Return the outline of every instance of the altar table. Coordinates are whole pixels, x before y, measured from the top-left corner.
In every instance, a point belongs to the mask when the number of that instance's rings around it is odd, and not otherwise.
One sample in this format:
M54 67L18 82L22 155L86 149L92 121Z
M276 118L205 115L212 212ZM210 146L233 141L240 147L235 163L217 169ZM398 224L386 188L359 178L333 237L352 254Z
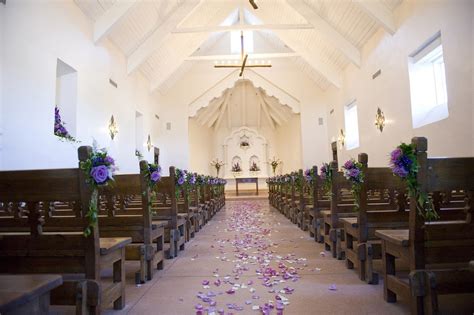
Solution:
M257 196L259 191L258 186L258 179L257 177L253 177L251 178L235 178L236 184L236 193L237 197L239 195L239 191L238 187L239 183L255 183L256 185L256 194Z

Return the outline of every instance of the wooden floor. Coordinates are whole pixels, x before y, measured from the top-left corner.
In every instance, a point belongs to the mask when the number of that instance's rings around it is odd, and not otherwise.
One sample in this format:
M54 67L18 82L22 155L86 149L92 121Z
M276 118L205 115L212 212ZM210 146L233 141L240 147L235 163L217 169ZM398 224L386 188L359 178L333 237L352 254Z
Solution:
M360 281L354 271L346 269L344 261L335 260L317 243L274 209L269 209L268 200L261 199L252 201L244 200L233 201L227 200L226 207L217 214L186 246L186 250L176 259L166 261L164 270L158 272L153 280L138 287L134 284L134 275L137 265L127 261L127 282L126 295L127 305L123 311L106 310L105 314L197 314L196 308L203 308L202 314L263 314L254 308L264 307L270 300L275 307L279 300L285 304L283 314L408 314L408 308L403 302L391 304L384 302L382 295L382 282L378 285L369 285ZM457 306L457 312L446 312L446 314L473 314L472 309L460 307L455 301L441 304L448 307ZM56 309L55 313L62 314L67 313L64 309ZM467 297L460 297L461 302L465 302ZM274 308L270 314L278 314ZM222 309L226 313L217 313Z

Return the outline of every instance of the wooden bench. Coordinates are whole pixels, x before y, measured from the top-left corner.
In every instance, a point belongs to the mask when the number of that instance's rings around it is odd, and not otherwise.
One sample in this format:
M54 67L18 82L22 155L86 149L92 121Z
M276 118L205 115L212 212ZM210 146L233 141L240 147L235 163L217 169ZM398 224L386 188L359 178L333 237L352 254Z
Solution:
M330 205L330 209L328 210L320 211L322 224L324 228L320 228L320 233L323 233L317 236L318 239L322 239L326 250L331 251L333 258L343 259L344 257L342 245L343 237L343 232L342 225L339 221L340 218L345 217L352 217L356 216L353 199L349 197L349 192L351 185L348 180L345 179L342 172L338 172L337 165L334 161L330 163L330 165L332 172L332 179Z
M167 221L165 228L165 236L164 241L169 244L169 248L165 250L166 258L173 258L178 256L179 250L184 250L185 246L185 239L186 219L178 214L176 178L175 167L171 166L169 169L169 176L162 176L159 182L154 187L157 198L152 204L153 219L152 224L157 224L161 225L163 221Z
M106 215L101 216L99 221L100 227L100 235L103 237L131 237L132 243L127 245L125 253L126 260L140 261L140 268L135 277L137 283L142 283L153 278L155 269L163 269L164 249L164 228L167 224L167 221L156 221L152 222L151 204L152 198L145 174L148 167L148 161L140 161L140 174L127 174L114 176L114 184L103 188L101 193L107 201L103 204Z
M10 208L11 216L1 216L0 221L0 273L50 273L63 275L64 284L51 292L51 304L68 305L76 305L76 313L80 314L93 313L100 313L101 308L113 303L115 309L122 309L125 304L125 246L131 242L131 238L99 238L98 225L92 228L91 236L85 237L83 232L89 223L85 215L91 201L92 191L86 184L84 172L79 169L55 169L48 170L10 171L0 172L0 200ZM57 201L61 203L73 203L74 216L54 216L52 210ZM100 275L101 269L113 267L113 276L112 283L104 282ZM79 147L79 159L82 161L88 158L91 151L91 147Z
M343 218L339 220L343 223L343 228L345 235L345 245L344 249L346 260L346 266L350 269L356 268L360 279L371 284L378 284L378 275L373 269L373 259L381 259L381 242L375 235L375 229L402 229L408 227L408 213L406 203L406 185L397 177L393 176L392 170L387 167L368 167L368 156L364 153L359 154L358 160L362 165L362 171L364 175L364 179L359 194L359 209L355 217ZM392 196L388 203L383 202L383 199L377 198L370 200L369 191L389 191ZM382 209L377 209L380 205Z
M398 297L410 302L411 314L438 314L438 295L466 293L474 293L474 272L470 266L474 253L474 223L473 219L474 203L474 158L427 158L427 138L413 138L411 142L414 146L419 167L417 178L421 193L460 190L465 192L465 207L466 215L464 220L426 222L418 213L416 197L410 197L409 230L377 230L376 234L382 241L382 253L384 273L384 297L387 302L395 302ZM408 261L410 269L409 277L404 277L402 273L397 272L395 263L397 259Z
M50 296L50 291L58 287L63 284L62 276L58 275L0 275L0 314L9 315L19 315L23 314L40 315L45 315L49 314Z

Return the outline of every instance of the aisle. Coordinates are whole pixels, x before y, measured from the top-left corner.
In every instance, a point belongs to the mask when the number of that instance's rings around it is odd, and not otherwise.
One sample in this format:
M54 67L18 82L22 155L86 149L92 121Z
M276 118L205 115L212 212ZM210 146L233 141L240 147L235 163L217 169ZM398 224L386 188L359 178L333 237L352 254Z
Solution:
M353 271L346 269L343 261L337 261L322 251L323 246L314 242L307 233L300 230L275 210L270 210L267 199L257 201L229 201L224 209L216 215L194 239L186 244L187 248L181 256L173 261L168 260L164 270L153 281L137 288L131 284L127 289L127 308L120 313L137 314L207 314L207 311L217 314L402 314L407 311L401 304L387 304L382 297L382 285L371 286L361 282Z

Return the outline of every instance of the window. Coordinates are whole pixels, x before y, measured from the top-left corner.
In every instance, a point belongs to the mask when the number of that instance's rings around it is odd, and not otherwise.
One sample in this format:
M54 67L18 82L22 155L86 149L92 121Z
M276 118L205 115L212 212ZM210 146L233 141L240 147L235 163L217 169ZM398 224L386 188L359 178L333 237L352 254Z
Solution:
M232 31L231 34L231 53L241 53L241 31ZM252 53L254 50L253 36L253 32L251 31L245 31L243 32L244 40L244 49L245 53Z
M56 80L55 111L54 134L59 137L67 140L71 140L75 139L76 133L76 119L77 97L77 71L73 68L59 59L57 59L56 70Z
M345 126L346 133L345 138L345 145L347 150L350 150L359 147L359 133L358 124L357 105L355 101L345 106L344 112Z
M439 32L425 43L409 57L409 71L412 117L413 128L418 128L423 126L449 117L448 106L448 100L446 84L445 69L441 39L441 35Z

